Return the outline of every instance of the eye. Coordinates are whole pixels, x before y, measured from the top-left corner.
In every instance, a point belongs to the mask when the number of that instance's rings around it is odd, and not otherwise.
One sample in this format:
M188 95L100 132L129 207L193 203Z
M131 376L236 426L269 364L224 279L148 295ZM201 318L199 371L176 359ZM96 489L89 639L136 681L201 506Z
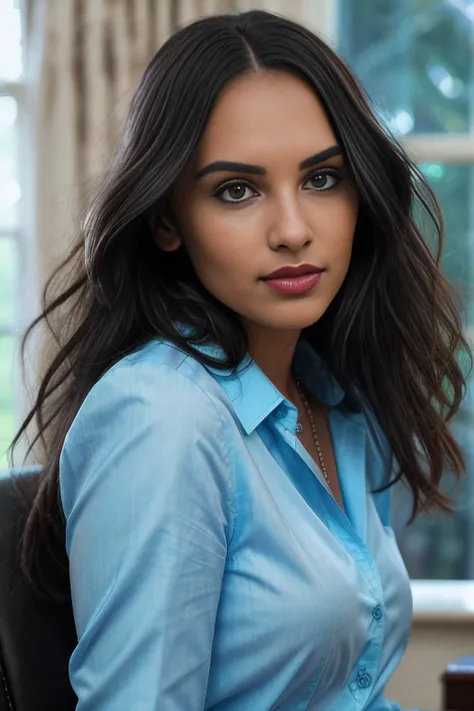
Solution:
M257 194L255 190L247 183L243 181L233 181L235 182L223 184L215 190L213 194L214 196L223 202L232 204L236 204L246 202Z
M309 184L309 187L303 187L307 190L324 191L329 190L337 186L342 178L339 175L333 172L325 172L321 171L308 177L304 184L305 186Z

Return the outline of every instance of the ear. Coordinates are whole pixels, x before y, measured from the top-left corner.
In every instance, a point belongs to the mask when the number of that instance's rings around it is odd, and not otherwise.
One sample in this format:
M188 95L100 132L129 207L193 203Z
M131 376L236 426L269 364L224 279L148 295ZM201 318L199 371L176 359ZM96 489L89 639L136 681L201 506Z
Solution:
M150 225L152 230L153 237L159 249L168 252L176 251L182 246L182 239L176 226L175 222L168 217L162 215Z

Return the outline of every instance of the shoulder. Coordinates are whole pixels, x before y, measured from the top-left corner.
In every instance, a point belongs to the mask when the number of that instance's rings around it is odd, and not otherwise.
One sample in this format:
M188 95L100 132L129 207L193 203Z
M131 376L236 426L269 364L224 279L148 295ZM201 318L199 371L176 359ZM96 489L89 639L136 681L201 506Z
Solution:
M104 374L88 393L65 438L59 465L59 485L62 508L67 524L67 543L69 551L83 520L100 522L109 537L114 530L117 536L147 536L160 525L180 536L187 521L222 543L232 532L235 515L234 462L230 454L227 424L219 409L219 405L206 390L204 376L184 371L185 354L161 350L158 345L150 346L120 360Z
M362 410L367 430L371 450L374 456L376 456L385 467L387 461L391 459L392 454L390 445L388 439L385 434L375 413L372 408L365 406Z
M392 487L388 486L394 477L394 470L395 464L392 449L388 440L373 409L367 406L362 410L367 432L366 463L367 482L382 521L386 526L390 525Z
M179 427L185 437L190 425L208 431L218 431L222 428L227 410L220 387L200 363L175 346L165 341L152 341L135 352L120 359L94 384L81 405L66 437L65 446L86 438L90 443L102 432L106 431L108 438L127 436L144 428L166 428Z
M217 411L218 388L213 378L199 362L172 344L165 341L152 341L131 354L124 357L115 363L93 386L84 401L82 408L100 404L105 395L122 400L132 400L155 406L165 403L174 410L189 412L189 408L213 406Z
M191 499L196 485L201 493L218 489L226 500L233 498L233 462L229 450L229 424L224 407L212 392L213 379L199 363L178 349L164 343L154 342L123 358L108 370L89 391L67 433L61 453L60 468L61 495L65 512L70 512L83 491L112 485L115 492L123 489L127 497L141 479L151 493L158 486L170 491L186 491Z

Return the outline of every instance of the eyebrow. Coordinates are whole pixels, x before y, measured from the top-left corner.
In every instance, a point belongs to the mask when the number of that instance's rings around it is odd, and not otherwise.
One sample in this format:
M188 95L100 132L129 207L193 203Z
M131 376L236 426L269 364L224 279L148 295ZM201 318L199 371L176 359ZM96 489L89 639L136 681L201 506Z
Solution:
M216 161L205 166L196 174L196 180L212 172L222 172L226 171L259 175L266 175L267 171L264 167L256 165L230 161ZM330 158L338 155L342 155L343 151L341 145L334 145L303 160L299 165L299 169L302 170L312 167Z

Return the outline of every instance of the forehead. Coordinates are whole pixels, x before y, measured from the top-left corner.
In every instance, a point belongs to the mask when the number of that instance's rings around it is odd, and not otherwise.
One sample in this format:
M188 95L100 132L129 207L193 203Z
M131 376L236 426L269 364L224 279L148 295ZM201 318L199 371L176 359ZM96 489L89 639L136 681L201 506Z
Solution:
M301 80L287 73L278 72L247 75L236 80L223 91L210 117L197 150L196 158L199 165L218 159L241 160L256 160L257 156L289 157L292 161L298 161L336 143L336 138L322 106L313 90Z

